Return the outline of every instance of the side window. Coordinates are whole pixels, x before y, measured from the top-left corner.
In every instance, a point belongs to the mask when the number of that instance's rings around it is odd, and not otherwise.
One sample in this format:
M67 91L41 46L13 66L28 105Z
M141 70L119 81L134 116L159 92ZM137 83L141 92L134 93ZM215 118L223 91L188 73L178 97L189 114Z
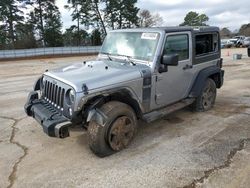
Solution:
M188 35L186 34L182 34L184 35L176 35L168 36L165 43L164 50L164 55L171 55L178 54L179 56L179 61L185 60L189 58L189 46Z
M218 34L214 33L216 34L207 34L197 35L195 38L196 42L195 44L196 56L199 56L206 55L213 52L217 52L218 50Z

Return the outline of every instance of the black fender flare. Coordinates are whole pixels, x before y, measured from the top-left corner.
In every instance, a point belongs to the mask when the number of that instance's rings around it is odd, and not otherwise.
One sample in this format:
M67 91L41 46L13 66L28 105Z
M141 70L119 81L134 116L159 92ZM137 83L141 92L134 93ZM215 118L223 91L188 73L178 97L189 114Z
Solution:
M42 76L38 78L33 87L33 90L36 91L40 90L41 88L43 76Z
M224 70L221 69L221 68L214 66L213 67L209 67L204 69L199 72L193 84L192 88L190 92L189 97L196 97L200 95L202 91L203 86L208 78L212 78L215 82L216 83L216 87L219 88L223 85L224 74Z
M37 100L39 96L38 95L37 91L33 91L29 93L27 101L24 106L24 109L26 113L28 116L32 116L32 112L31 110L33 103L33 101Z

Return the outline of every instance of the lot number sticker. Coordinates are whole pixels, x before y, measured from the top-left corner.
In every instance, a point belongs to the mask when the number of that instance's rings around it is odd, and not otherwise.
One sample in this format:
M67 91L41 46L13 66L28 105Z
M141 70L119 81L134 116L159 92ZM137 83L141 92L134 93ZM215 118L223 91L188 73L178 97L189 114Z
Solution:
M158 35L158 33L142 33L141 39L154 40L156 40Z

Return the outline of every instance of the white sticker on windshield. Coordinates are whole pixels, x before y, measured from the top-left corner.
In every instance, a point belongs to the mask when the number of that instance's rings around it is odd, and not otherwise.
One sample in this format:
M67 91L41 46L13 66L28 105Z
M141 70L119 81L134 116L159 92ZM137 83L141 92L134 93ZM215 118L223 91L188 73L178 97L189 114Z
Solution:
M142 33L141 39L154 40L156 40L158 35L158 33Z

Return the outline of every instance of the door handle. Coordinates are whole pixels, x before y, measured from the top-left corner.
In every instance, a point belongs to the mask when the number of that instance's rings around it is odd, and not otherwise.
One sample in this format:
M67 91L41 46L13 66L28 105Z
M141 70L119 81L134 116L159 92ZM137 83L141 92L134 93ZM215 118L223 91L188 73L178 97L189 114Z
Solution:
M193 65L190 65L186 64L183 68L183 70L192 69L193 67Z

